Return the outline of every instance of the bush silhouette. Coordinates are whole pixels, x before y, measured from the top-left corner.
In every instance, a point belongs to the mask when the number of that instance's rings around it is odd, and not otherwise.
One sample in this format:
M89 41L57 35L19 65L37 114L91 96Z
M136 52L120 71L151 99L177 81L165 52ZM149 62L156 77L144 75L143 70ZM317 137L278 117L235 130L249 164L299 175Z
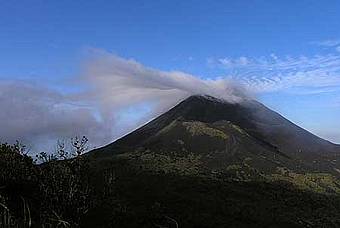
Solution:
M43 152L38 155L35 162L26 152L26 148L18 142L14 145L4 144L0 144L0 189L1 203L2 207L6 207L16 219L18 223L24 223L24 226L49 226L73 227L78 226L80 220L87 212L91 204L91 189L89 185L88 164L87 158L81 155L86 152L88 139L85 137L80 138L76 137L70 140L70 148L68 151L64 143L58 142L56 153L50 154ZM37 161L40 161L39 165Z

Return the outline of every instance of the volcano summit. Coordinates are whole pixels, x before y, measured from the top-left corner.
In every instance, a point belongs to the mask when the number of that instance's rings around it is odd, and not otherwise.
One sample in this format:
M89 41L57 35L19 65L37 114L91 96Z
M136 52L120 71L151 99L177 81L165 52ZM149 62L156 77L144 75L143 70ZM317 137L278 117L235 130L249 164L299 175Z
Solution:
M328 142L297 126L277 113L269 109L259 102L252 100L245 100L240 103L232 103L206 95L196 95L188 98L157 118L140 128L111 144L89 153L95 157L107 158L119 154L136 152L140 153L149 152L165 155L182 157L191 154L200 156L209 169L217 169L235 163L241 162L245 159L250 160L253 166L263 171L272 171L280 167L285 167L297 171L325 171L335 173L340 164L337 158L340 152L340 146Z

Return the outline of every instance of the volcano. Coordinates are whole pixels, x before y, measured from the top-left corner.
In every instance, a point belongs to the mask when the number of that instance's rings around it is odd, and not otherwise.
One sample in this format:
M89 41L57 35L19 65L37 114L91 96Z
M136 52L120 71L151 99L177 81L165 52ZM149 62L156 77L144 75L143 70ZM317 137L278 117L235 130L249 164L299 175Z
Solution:
M93 184L104 201L88 214L85 227L106 227L113 220L116 227L272 227L339 227L340 200L339 161L340 147L316 136L296 125L257 101L247 100L237 103L233 103L206 95L197 95L188 98L142 127L106 146L87 153L93 172ZM112 215L107 212L119 210L119 214Z
M340 146L320 138L289 121L279 114L271 110L262 104L254 100L244 100L238 103L230 103L224 100L205 95L195 95L184 100L167 112L138 129L109 145L91 152L90 156L99 159L105 159L124 153L145 153L149 152L176 157L183 157L191 154L199 156L208 169L218 169L227 165L243 162L246 158L252 166L264 172L271 172L279 167L285 167L299 172L313 171L338 173L339 162L337 158L340 152Z

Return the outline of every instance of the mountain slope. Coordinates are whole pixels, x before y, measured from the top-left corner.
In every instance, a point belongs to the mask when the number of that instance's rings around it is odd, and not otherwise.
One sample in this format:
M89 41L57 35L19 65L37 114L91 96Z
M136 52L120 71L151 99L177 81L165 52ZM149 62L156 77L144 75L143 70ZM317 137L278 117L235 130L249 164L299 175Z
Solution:
M91 164L92 185L104 200L88 213L84 227L306 227L340 227L339 205L340 183L338 162L339 146L317 137L292 123L258 102L250 100L235 104L207 96L192 96L178 104L167 112L126 136L107 146L93 151L88 154Z
M92 157L103 158L122 153L138 151L150 151L162 154L171 154L175 156L184 156L191 153L201 156L208 167L216 168L247 159L251 159L254 167L264 171L282 166L299 171L312 170L336 172L338 165L337 156L340 151L339 146L322 139L297 126L277 113L267 108L260 103L253 100L247 100L240 103L231 103L208 96L191 96L151 122L109 145L91 152Z

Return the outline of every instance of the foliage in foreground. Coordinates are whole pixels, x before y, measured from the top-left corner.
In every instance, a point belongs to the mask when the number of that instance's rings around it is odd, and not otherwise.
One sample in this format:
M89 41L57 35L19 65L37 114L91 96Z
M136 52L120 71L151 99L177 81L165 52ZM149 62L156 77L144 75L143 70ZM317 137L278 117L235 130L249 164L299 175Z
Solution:
M0 225L10 225L9 223L25 227L71 227L78 226L81 218L86 214L91 204L91 190L89 183L88 163L85 157L81 156L86 151L87 138L75 138L71 140L71 149L67 150L65 143L59 142L55 154L50 155L42 153L36 157L43 163L39 164L26 154L25 147L18 143L14 145L4 144L0 144L0 211L3 217Z
M87 156L81 156L86 150L87 138L76 138L71 141L70 149L63 143L58 143L56 153L49 155L43 152L37 157L42 163L38 164L25 153L25 149L21 144L12 145L4 144L0 145L0 211L5 219L0 222L14 222L22 227L171 227L334 227L340 227L340 199L337 194L338 182L330 175L314 173L298 174L283 168L274 174L265 175L249 165L249 159L237 164L227 166L223 171L204 169L200 156L189 154L183 157L158 154L148 151L144 153L126 153L107 160L103 160L90 164Z

